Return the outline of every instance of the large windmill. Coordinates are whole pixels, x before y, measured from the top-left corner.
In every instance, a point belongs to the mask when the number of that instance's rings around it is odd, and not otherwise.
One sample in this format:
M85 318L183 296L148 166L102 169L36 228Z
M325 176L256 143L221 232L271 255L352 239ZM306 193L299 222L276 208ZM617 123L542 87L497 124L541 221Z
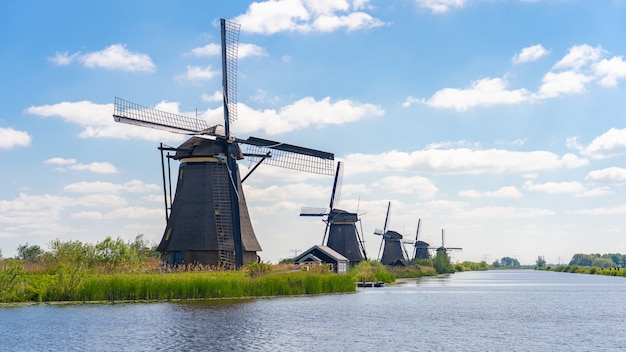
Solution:
M431 257L429 250L431 247L427 242L419 240L420 227L421 223L421 219L418 219L417 229L414 241L403 241L403 243L412 245L414 247L412 257L410 257L414 260L419 259L430 259Z
M379 252L379 257L382 264L395 266L398 265L406 266L407 259L406 258L406 253L402 242L403 236L399 233L395 231L389 230L387 228L389 221L390 210L391 202L389 202L385 219L384 227L382 230L378 229L375 229L374 234L382 237ZM382 258L380 254L382 248Z
M324 217L323 220L326 224L322 245L325 245L346 257L350 261L350 265L355 265L363 260L367 260L367 256L365 250L362 240L356 225L360 220L357 213L353 213L342 210L335 207L339 201L341 190L341 180L343 172L343 163L338 162L329 204L328 209L306 207L301 210L300 216L315 216Z
M118 122L152 128L193 136L176 148L170 148L176 153L171 157L180 162L176 189L169 216L166 209L167 225L158 248L162 255L162 260L169 265L190 264L197 263L227 267L240 267L246 263L259 260L257 253L261 249L252 227L243 191L237 161L246 158L258 164L251 168L251 173L261 163L303 171L329 175L333 174L334 155L331 153L254 137L243 139L236 138L231 132L230 125L236 118L237 109L236 94L236 79L239 24L221 19L222 76L224 125L212 126L204 120L160 111L116 98L113 117ZM240 143L248 146L246 153L240 149Z

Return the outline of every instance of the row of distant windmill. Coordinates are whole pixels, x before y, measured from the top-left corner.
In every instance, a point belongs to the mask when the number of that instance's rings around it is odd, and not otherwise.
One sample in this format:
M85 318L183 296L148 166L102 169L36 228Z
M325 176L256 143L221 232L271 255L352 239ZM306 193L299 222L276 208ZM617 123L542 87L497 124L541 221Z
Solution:
M326 228L323 243L346 257L354 264L367 258L361 237L356 227L359 215L334 208L339 193L337 189L342 169L341 162L334 168L334 154L299 146L253 137L241 139L231 134L230 125L237 118L236 85L239 24L221 19L222 75L224 125L211 126L204 120L157 110L136 104L120 98L115 99L113 117L118 122L153 128L192 136L176 148L161 146L166 227L158 248L166 265L197 263L227 267L239 267L247 263L259 261L258 253L261 248L252 227L243 191L242 184L259 165L264 164L302 171L335 176L335 180L329 209L303 209L302 216L325 216ZM382 236L383 254L380 260L385 264L391 264L408 259L403 247L402 236L394 231L387 231L388 207L384 230L375 234ZM179 169L175 195L171 194L170 158L179 161ZM413 258L428 257L428 244L415 237ZM245 158L256 163L244 177L240 176L237 161ZM164 152L167 152L168 176L165 171ZM457 249L444 247L442 231L442 246L436 250ZM244 153L239 145L246 145L248 149Z
M322 243L345 257L353 264L368 259L364 245L362 226L360 233L356 224L361 222L358 214L335 208L340 198L342 167L342 163L338 161L330 201L328 208L314 208L308 207L302 208L300 216L322 216L326 226ZM376 229L373 234L381 237L381 242L378 257L382 264L395 266L400 265L405 266L410 261L418 259L431 259L430 250L440 251L461 250L457 247L445 247L444 240L444 230L442 230L442 244L438 247L432 247L426 242L419 240L419 235L421 219L418 220L417 230L414 240L405 240L403 235L393 230L388 230L391 203L389 201L383 229ZM403 244L413 245L413 252L410 256Z

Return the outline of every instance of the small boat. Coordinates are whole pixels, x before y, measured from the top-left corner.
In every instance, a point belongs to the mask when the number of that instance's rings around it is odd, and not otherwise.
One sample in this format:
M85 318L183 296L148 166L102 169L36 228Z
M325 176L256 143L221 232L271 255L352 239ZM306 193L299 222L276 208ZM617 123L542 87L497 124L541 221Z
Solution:
M376 282L367 282L363 281L361 282L357 282L357 287L384 287L384 282L374 281Z

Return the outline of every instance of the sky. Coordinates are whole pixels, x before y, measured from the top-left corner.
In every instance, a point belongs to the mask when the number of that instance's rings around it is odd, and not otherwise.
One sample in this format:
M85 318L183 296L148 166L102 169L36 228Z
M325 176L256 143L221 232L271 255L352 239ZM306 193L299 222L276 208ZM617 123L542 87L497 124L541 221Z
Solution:
M237 83L238 118L231 128L238 138L254 136L331 152L345 165L338 208L358 213L368 257L377 259L381 238L373 233L384 225L388 202L392 202L388 227L413 240L421 218L420 239L438 247L444 228L446 246L464 248L450 253L454 261L493 261L508 256L530 265L543 255L548 263L567 263L575 253L626 253L626 60L626 0L382 0L160 1L58 1L10 0L0 2L0 161L0 249L4 257L16 256L19 244L47 246L54 239L95 243L109 236L131 241L139 234L155 244L161 240L165 225L159 143L177 147L187 136L114 122L112 115L115 96L173 113L205 119L212 124L222 123L219 18L240 23ZM328 207L334 178L261 165L243 185L262 260L275 263L322 242L325 225L321 218L299 217L302 206ZM243 174L252 166L244 160L239 164Z

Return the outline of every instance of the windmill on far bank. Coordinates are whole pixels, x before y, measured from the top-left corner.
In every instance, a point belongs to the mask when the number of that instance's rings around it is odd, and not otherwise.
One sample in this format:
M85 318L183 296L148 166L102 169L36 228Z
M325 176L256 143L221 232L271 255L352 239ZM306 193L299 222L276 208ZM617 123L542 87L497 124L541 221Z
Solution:
M406 266L407 262L407 256L402 241L403 237L400 233L391 230L387 230L389 219L391 202L389 202L385 219L384 227L382 230L378 229L375 229L374 234L382 237L379 252L379 258L381 263L385 265L398 266ZM380 253L382 249L382 258Z
M412 245L414 249L413 248L412 260L421 259L430 259L431 257L429 250L431 247L427 242L419 240L420 227L421 223L421 219L418 219L417 229L414 241L403 241L404 244L408 244Z
M441 246L435 249L436 252L444 251L447 253L448 251L455 250L462 250L462 248L458 247L445 247L445 243L444 239L445 231L446 230L442 229L441 236L442 239Z
M349 260L351 266L367 259L364 245L356 225L360 220L357 213L353 213L336 208L340 198L342 177L343 173L343 163L338 162L329 204L328 209L320 208L305 207L301 209L300 216L314 217L324 217L323 220L326 224L322 245L329 247L345 257Z
M167 223L162 239L158 247L163 262L168 265L199 264L236 268L248 263L260 260L257 254L261 249L251 223L241 183L262 163L297 170L328 175L333 173L334 155L331 153L254 137L243 139L235 138L230 129L230 125L236 118L237 111L236 92L237 58L239 31L239 24L221 19L222 76L224 125L211 126L204 120L160 111L116 97L113 114L115 121L140 126L153 128L193 136L176 148L160 147L161 150L176 151L173 156L167 156L180 162L176 191L170 206L165 195L166 219ZM237 161L245 158L256 163L244 178L240 177ZM245 154L240 148L241 143L248 146ZM163 165L164 194L165 190L165 170Z

